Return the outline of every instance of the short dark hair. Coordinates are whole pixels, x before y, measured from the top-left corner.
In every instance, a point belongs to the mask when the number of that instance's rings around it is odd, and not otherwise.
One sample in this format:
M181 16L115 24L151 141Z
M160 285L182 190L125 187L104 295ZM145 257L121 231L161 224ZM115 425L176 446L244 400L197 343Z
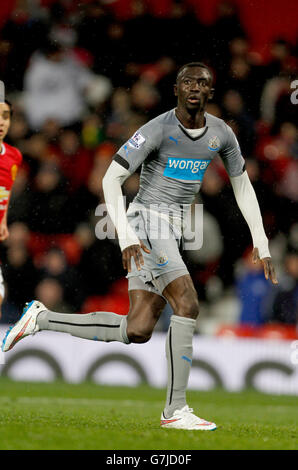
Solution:
M9 106L10 110L10 117L12 116L13 112L13 108L12 104L9 100L5 99L5 103Z
M180 67L177 73L176 80L177 83L179 76L185 68L195 67L199 67L207 69L211 77L213 83L213 74L210 68L205 64L201 62L190 62Z

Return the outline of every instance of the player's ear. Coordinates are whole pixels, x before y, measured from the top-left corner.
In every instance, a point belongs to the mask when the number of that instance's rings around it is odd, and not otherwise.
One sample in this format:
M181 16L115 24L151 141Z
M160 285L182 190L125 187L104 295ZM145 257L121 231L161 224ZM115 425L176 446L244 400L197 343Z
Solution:
M177 96L178 96L177 84L175 82L174 87L174 95Z
M215 90L216 89L212 88L211 87L208 99L208 101L211 101L213 99Z

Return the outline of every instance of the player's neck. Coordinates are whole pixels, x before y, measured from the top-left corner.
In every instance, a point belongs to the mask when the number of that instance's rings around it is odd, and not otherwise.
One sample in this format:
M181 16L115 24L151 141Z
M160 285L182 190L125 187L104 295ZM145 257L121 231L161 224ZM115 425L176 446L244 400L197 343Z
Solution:
M203 128L205 125L205 121L204 110L200 110L195 112L196 113L189 113L186 109L177 107L175 111L177 119L178 119L185 128L190 129L196 129Z

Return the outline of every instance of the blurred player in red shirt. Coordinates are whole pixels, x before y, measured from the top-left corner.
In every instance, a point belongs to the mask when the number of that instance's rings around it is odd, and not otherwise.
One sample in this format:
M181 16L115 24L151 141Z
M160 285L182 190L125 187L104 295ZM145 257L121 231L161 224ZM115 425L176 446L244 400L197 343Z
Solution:
M7 224L7 212L11 189L17 173L18 169L22 162L22 155L18 149L3 142L8 132L10 126L12 113L12 106L6 99L5 102L0 103L0 242L1 242L7 239L9 235ZM2 272L0 267L0 319L1 317L1 308L4 296L4 288Z

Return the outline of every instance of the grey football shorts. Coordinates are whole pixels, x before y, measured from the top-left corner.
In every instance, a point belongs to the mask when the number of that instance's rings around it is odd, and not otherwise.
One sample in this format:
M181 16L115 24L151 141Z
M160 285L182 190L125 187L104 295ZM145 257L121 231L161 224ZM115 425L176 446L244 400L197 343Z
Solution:
M168 284L179 277L189 273L178 249L182 249L182 233L180 224L175 221L170 221L167 216L147 210L142 206L135 204L130 204L127 214L128 221L136 233L138 237L151 252L148 254L142 250L144 264L139 272L133 258L131 260L131 271L127 276L129 283L128 290L140 289L155 293L162 296L162 292Z

